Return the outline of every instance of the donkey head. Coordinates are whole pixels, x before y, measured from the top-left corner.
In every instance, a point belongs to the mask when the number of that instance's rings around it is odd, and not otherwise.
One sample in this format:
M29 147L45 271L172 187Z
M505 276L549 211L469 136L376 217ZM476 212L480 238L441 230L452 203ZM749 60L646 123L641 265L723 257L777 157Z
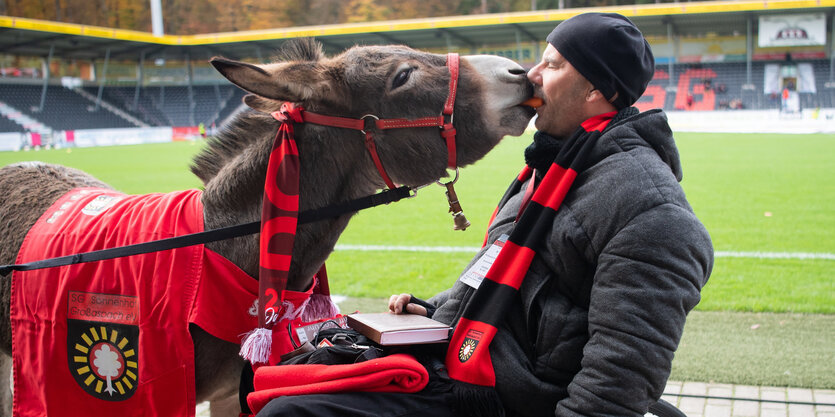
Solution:
M264 112L276 111L284 101L301 104L306 110L326 115L356 118L372 115L382 119L398 118L411 119L440 115L449 92L450 71L446 64L447 56L418 51L402 46L372 46L354 47L333 58L325 58L319 44L311 40L287 42L277 63L257 65L217 58L211 61L215 68L233 83L251 93L243 101L253 109ZM519 104L532 95L532 88L522 67L510 60L494 56L461 56L458 88L452 121L457 131L457 161L460 166L470 164L480 159L506 135L521 135L535 111ZM447 163L447 150L438 128L409 128L375 131L376 146L388 173L395 182L410 185L422 185L444 176ZM347 132L342 136L355 135L361 141L361 134Z

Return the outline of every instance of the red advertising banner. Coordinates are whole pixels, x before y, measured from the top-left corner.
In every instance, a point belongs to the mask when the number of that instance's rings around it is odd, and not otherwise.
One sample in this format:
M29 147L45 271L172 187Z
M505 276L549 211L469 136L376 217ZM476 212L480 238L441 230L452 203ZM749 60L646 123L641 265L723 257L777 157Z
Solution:
M200 136L198 126L186 126L182 127L172 127L172 141L181 141L194 140Z

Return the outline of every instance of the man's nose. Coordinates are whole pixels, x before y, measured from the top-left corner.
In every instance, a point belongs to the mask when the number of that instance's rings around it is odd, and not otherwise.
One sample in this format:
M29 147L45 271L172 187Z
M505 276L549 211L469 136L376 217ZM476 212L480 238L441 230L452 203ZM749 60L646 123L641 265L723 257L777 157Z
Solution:
M540 73L538 70L538 66L535 66L528 70L527 75L528 80L534 84L539 85L541 77L540 78Z

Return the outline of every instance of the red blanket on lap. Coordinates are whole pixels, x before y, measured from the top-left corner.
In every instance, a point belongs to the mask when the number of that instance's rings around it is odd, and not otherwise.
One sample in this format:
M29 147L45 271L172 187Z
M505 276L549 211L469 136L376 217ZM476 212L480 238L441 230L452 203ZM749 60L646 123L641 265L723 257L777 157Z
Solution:
M257 325L257 319L248 312L257 296L257 281L220 256L201 245L135 256L35 271L13 272L11 314L13 333L14 385L14 415L19 416L191 416L195 415L194 350L188 329L189 322L224 340L240 344L239 336ZM204 230L199 190L135 196L100 189L76 189L61 197L28 232L17 259L19 263L166 238Z
M248 395L247 401L253 414L257 414L269 401L280 396L314 394L354 391L379 392L398 392L409 393L418 392L428 384L428 372L414 357L406 354L395 354L388 356L354 364L340 365L324 365L320 364L264 366L258 368L255 373L254 384L255 391Z

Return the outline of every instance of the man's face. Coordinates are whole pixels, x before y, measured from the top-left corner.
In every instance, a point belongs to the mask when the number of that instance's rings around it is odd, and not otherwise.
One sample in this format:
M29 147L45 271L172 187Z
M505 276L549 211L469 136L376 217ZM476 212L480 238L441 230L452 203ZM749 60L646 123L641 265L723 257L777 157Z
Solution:
M573 133L585 119L594 115L586 116L586 97L594 87L549 43L543 54L542 61L528 72L528 78L535 86L535 95L543 99L544 104L537 109L537 117L535 124L537 129L556 137L565 137Z

